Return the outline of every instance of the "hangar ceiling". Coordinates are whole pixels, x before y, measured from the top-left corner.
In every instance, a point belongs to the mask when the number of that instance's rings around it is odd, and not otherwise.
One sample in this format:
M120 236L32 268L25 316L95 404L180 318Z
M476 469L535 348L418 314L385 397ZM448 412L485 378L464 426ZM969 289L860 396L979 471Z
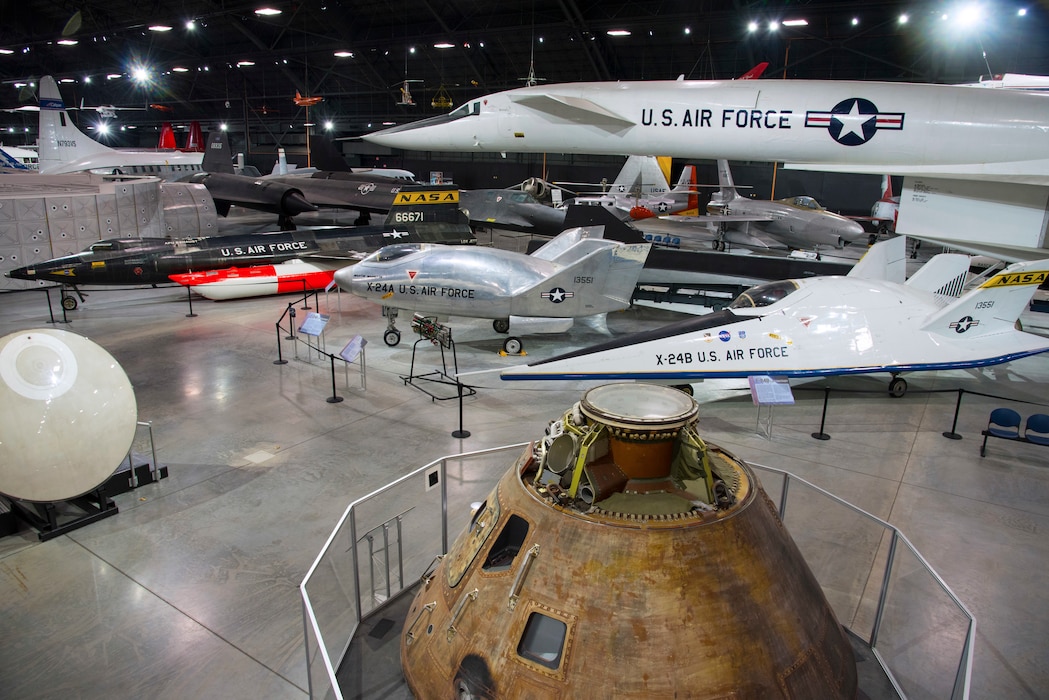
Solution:
M447 111L436 98L447 96L455 106L472 97L522 85L529 76L550 83L570 81L737 77L760 61L769 61L766 78L799 78L966 82L990 72L1049 73L1045 7L1009 2L986 4L984 18L964 32L954 28L959 11L949 2L765 2L566 0L495 2L488 0L275 0L267 5L282 12L264 17L254 12L268 3L236 0L32 0L4 3L0 11L0 109L36 103L32 87L17 87L47 73L66 81L60 85L67 105L114 105L146 109L117 112L116 125L139 127L139 141L148 142L161 122L201 121L206 131L225 121L233 132L263 129L277 138L303 131L307 111L292 100L295 92L324 99L309 110L311 123L333 122L336 135L350 135ZM6 112L0 118L6 143L35 142L35 114ZM808 26L769 28L769 22L804 18ZM136 66L147 68L151 79L141 85L130 77ZM399 104L405 80L415 105ZM628 30L628 36L610 36L609 30Z

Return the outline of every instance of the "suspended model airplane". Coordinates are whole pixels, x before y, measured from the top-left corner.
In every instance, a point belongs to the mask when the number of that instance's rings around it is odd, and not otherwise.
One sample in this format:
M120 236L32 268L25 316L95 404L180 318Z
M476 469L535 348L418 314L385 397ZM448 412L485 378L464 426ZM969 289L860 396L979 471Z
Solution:
M343 289L382 305L389 324L383 338L387 345L396 346L401 339L395 323L399 308L430 314L492 319L495 332L509 333L511 316L573 318L627 308L651 244L625 244L603 239L601 227L580 227L566 230L530 255L497 249L405 243L388 246L335 274L335 282ZM518 354L523 346L519 338L509 336L502 346L508 354ZM624 225L611 214L597 209L608 219L605 228Z
M398 196L385 225L352 227L336 226L281 232L230 235L180 239L147 238L102 240L93 244L85 251L9 271L6 276L17 279L48 281L70 286L79 294L81 285L141 285L167 283L170 275L198 271L272 264L295 259L321 261L328 264L329 270L346 265L393 241L464 244L474 241L473 233L458 207L458 190L453 187L413 185L405 188ZM76 297L65 296L62 303L69 310L77 307ZM226 291L223 299L254 294ZM201 282L195 278L189 278L192 287ZM239 286L232 281L224 287ZM219 276L207 283L222 281Z
M473 99L450 113L364 135L365 140L396 148L428 150L474 150L496 152L552 152L602 154L663 154L683 158L776 161L807 169L971 179L1049 185L1049 141L1041 136L1049 127L1049 113L1042 95L1012 90L977 90L961 86L851 81L782 80L678 81L579 83L525 87Z
M905 283L886 281L886 276L902 279L906 239L899 237L876 244L846 277L822 277L774 282L752 288L734 301L727 309L502 372L501 377L508 380L557 379L630 379L668 383L758 375L802 377L885 372L893 375L888 389L893 396L903 396L908 385L898 374L912 371L967 368L999 364L1049 350L1049 339L1014 329L1019 314L1026 308L1037 287L1049 278L1049 259L1015 264L955 300L967 277L969 257L957 254L936 255Z
M41 174L60 174L89 171L105 174L152 175L168 179L175 179L201 170L202 153L162 152L143 150L117 150L93 140L74 126L63 103L57 84L51 76L43 76L39 86L40 105L39 120L39 170Z

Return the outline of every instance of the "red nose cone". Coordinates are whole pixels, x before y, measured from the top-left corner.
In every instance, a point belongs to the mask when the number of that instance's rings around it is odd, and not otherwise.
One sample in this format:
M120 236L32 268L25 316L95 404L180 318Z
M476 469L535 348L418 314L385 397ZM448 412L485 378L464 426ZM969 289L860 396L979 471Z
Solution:
M655 215L651 210L643 206L633 206L629 212L630 218L634 220L638 220L655 217Z

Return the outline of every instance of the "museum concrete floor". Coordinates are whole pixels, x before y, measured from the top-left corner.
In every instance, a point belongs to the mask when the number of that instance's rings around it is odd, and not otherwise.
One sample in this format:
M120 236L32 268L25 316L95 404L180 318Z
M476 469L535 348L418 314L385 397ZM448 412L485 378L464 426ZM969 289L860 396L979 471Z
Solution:
M95 291L61 328L90 337L118 359L135 388L140 421L152 421L160 462L170 468L168 478L116 497L120 514L42 543L29 528L0 539L0 696L11 698L300 698L307 694L302 609L297 586L349 502L440 456L530 440L579 396L586 384L501 383L493 377L477 376L478 393L464 403L465 440L451 437L459 422L456 401L438 402L401 380L412 359L412 336L402 315L403 344L389 349L380 340L384 324L378 308L348 295L320 297L321 310L331 315L325 344L336 351L357 333L367 338L367 390L359 388L357 371L336 374L342 403L325 402L333 392L328 364L283 340L284 365L276 365L278 336L275 325L292 298L268 298L220 303L196 299L191 319L182 288ZM1049 450L995 440L980 458L980 435L990 409L1008 402L966 394L957 429L965 439L948 440L957 394L927 391L959 388L1040 403L1047 400L1049 356L986 369L909 375L910 393L896 400L883 393L886 376L836 380L833 385L872 391L834 398L826 423L830 441L817 441L823 392L799 391L796 406L776 409L771 439L756 430L756 410L739 380L696 384L701 434L745 459L800 475L901 528L977 618L973 698L1049 698L1049 596L1045 576L1049 545ZM631 309L550 334L524 336L530 358L540 358L614 334L664 323L674 314L654 309ZM520 363L497 354L501 342L486 321L453 322L461 371ZM0 295L0 334L49 325L46 295L36 291ZM416 361L430 369L440 364L440 352L423 342ZM1024 415L1044 409L1011 403ZM1049 323L1025 317L1028 327Z

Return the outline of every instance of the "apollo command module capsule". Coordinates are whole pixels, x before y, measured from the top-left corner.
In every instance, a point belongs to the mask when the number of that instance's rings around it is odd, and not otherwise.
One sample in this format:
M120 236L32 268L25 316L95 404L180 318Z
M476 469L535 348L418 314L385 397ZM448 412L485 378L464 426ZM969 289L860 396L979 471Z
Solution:
M688 396L667 386L614 384L593 388L527 449L473 514L469 526L423 581L407 616L400 643L402 669L411 691L419 698L856 698L857 672L851 646L817 582L750 468L724 450L703 441L696 431L698 405Z

